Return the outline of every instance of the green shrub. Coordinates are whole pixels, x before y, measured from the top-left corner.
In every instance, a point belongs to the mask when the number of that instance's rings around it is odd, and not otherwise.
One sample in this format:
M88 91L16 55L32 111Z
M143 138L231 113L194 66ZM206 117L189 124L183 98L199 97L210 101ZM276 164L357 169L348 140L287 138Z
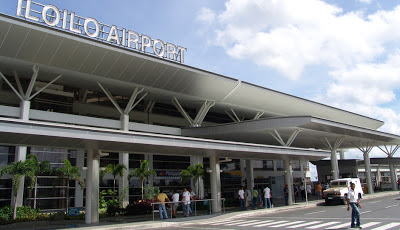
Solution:
M23 207L17 207L17 218L20 219L24 219L35 220L36 217L39 213L40 215L39 209L34 209L30 207L26 206L21 206Z
M11 219L13 215L13 207L11 206L5 206L0 209L0 220L1 222L5 222Z

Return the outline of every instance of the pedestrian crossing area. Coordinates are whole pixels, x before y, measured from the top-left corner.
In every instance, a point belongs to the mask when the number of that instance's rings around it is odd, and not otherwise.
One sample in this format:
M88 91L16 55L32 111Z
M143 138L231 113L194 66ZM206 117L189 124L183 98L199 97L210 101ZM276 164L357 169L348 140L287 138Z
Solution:
M350 222L344 223L340 221L312 220L314 221L306 220L285 220L281 219L267 220L256 220L244 219L240 220L224 219L226 220L212 221L205 221L200 224L195 224L204 226L204 225L216 227L226 227L242 229L250 228L271 229L295 229L299 228L306 229L327 229L331 230L338 229L345 229L350 228ZM392 223L373 221L367 221L362 223L362 228L365 229L377 230L398 229L400 228L400 222L390 222Z

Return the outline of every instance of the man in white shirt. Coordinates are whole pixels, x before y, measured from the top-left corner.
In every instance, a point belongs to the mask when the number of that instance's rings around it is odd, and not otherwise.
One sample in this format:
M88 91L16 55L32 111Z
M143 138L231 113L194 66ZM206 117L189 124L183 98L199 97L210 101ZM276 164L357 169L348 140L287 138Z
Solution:
M347 200L347 210L350 211L350 205L352 209L351 222L351 228L357 228L361 229L362 228L360 225L360 213L359 208L361 208L361 206L359 202L359 197L358 192L355 192L355 184L353 183L352 182L348 193L346 198Z
M240 208L241 210L245 210L246 209L245 204L245 194L244 187L240 187L242 188L238 191L238 193L240 204Z
M271 201L271 191L269 187L267 185L266 189L265 187L263 191L264 195L264 208L272 208Z
M176 211L179 204L179 193L178 193L174 190L172 197L173 207L172 206L173 210L173 211L172 215L173 214L172 218L176 218Z
M189 216L189 212L190 206L189 208L190 202L191 198L192 199L189 190L188 192L186 188L184 188L182 196L182 202L185 202L182 205L183 212L184 216L185 217Z

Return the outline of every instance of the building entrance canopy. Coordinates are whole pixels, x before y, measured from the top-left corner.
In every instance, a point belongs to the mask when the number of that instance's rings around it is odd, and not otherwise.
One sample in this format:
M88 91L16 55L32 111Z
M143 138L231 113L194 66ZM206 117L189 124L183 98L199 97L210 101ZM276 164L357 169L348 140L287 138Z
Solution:
M304 148L327 149L326 140L332 141L338 138L344 138L340 148L355 148L356 146L372 145L376 146L383 145L400 145L400 136L369 129L348 125L311 116L296 116L294 117L285 117L267 118L256 120L246 121L238 123L225 124L214 126L195 128L186 128L181 131L183 135L223 140L240 141L247 140L247 142L258 143L278 144L277 140L274 139L273 135L275 131L285 140L288 140L294 131L299 131L296 137L293 141L290 146Z
M61 148L82 149L97 149L107 152L153 153L158 154L189 156L211 156L250 159L267 159L316 160L329 156L329 152L321 150L314 150L274 146L245 143L224 141L177 136L138 132L131 132L107 129L51 123L47 122L31 121L23 121L19 119L4 118L0 118L0 144L13 145L38 146L44 146Z

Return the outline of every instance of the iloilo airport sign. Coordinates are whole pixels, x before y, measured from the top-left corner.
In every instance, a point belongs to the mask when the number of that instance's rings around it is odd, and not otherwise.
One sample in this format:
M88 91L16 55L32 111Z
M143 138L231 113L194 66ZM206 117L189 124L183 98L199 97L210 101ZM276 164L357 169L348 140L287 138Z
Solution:
M153 55L162 58L168 59L180 63L184 63L184 53L187 49L168 42L164 42L160 39L152 39L149 35L141 34L131 30L123 28L119 28L115 25L107 25L99 22L94 18L84 18L77 15L74 12L66 10L60 11L55 5L45 5L28 0L18 0L17 11L16 15L25 19L45 24L48 26L57 28L85 36L132 50Z

